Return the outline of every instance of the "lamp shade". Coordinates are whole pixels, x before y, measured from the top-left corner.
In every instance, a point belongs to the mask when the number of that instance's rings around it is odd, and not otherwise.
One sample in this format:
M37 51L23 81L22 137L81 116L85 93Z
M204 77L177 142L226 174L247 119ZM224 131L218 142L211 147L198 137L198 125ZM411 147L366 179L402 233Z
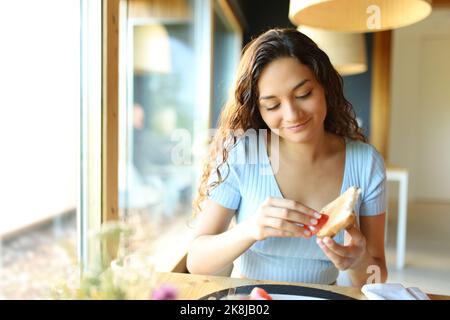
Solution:
M297 29L312 39L329 57L335 69L343 76L358 74L367 71L366 47L365 43L364 34L360 33L347 33L326 31L305 26L301 26Z
M312 27L333 31L350 32L373 32L397 28L409 25L426 18L432 11L430 0L290 0L289 18L294 25L306 25Z
M134 27L134 71L138 73L148 73L152 72L165 73L171 73L171 56L169 35L167 30L162 24L153 24L151 25L138 25Z
M171 20L180 22L184 21L189 22L193 17L191 1L183 0L133 0L128 2L128 17L136 19L163 19L167 21Z

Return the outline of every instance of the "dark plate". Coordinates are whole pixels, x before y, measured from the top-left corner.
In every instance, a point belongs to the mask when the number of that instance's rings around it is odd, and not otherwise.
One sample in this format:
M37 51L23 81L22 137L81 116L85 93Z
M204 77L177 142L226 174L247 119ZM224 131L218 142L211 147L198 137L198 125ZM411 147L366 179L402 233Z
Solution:
M247 295L251 292L254 287L258 287L263 289L270 294L280 295L303 296L331 300L356 300L356 299L330 291L320 289L304 287L300 286L288 285L264 284L258 285L249 285L236 287L234 294L240 294ZM217 291L202 297L198 300L221 299L225 297L229 294L230 287L219 291Z

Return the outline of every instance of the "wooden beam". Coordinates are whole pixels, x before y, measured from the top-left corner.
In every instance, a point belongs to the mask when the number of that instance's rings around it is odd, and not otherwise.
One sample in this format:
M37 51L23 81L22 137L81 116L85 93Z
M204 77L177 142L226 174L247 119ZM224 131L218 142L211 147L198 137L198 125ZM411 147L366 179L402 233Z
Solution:
M102 84L103 89L102 96L102 222L113 220L118 220L118 119L119 65L119 4L120 0L103 0L103 39Z
M432 3L432 7L435 8L450 8L450 0L433 0Z
M384 158L386 161L388 157L388 145L390 113L390 80L391 58L391 30L374 33L372 71L371 106L371 121L370 142L374 145Z

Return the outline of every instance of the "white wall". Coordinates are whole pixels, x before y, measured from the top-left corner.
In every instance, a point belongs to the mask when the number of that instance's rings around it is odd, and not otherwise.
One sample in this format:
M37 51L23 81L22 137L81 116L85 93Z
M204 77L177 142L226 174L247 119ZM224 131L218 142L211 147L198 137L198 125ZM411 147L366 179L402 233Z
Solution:
M428 18L421 22L408 27L398 29L393 32L392 82L391 93L391 117L389 143L389 163L409 168L410 172L410 200L425 200L450 202L450 10L435 10Z
M25 0L21 1L2 1L0 12L0 156L0 235L56 215L76 207L78 192L79 124L80 102L80 2L76 0Z

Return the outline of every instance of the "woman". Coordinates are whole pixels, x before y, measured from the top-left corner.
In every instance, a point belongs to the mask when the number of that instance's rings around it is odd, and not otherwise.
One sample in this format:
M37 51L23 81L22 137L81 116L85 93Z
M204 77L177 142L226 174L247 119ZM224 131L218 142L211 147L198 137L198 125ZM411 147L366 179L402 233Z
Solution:
M242 277L265 280L335 284L339 271L346 270L353 286L360 286L374 279L371 273L376 272L375 281L385 282L387 275L384 250L385 198L385 170L383 160L374 147L367 143L356 121L352 106L344 97L342 79L332 66L328 57L311 39L294 29L272 29L259 36L245 47L235 83L234 94L222 111L217 132L203 174L195 204L197 215L196 233L188 252L187 265L190 273L209 274L218 273L236 260L235 266ZM318 211L345 191L349 186L357 186L363 191L354 209L360 223L336 235L334 239L326 238L319 240L314 235L320 215ZM234 215L237 219L236 227L228 228ZM249 132L256 133L257 139L247 139ZM261 139L265 129L270 133L267 138Z

